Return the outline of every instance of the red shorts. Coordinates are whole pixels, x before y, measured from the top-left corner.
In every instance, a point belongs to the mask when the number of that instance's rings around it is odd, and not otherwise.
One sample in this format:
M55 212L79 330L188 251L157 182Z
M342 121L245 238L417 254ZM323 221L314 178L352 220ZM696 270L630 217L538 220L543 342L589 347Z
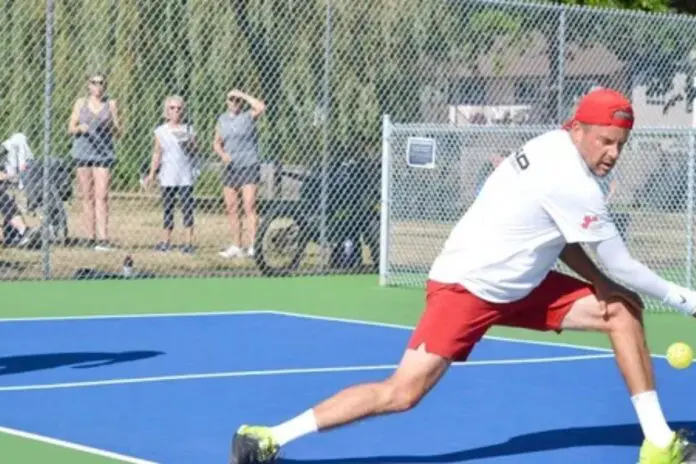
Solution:
M593 293L593 289L589 284L567 275L551 271L539 286L523 299L509 303L491 303L483 300L457 284L445 284L429 280L427 284L426 297L426 308L408 344L409 348L415 349L424 344L428 352L455 361L465 361L475 345L492 325L510 326L541 331L555 330L560 333L562 322L575 301Z

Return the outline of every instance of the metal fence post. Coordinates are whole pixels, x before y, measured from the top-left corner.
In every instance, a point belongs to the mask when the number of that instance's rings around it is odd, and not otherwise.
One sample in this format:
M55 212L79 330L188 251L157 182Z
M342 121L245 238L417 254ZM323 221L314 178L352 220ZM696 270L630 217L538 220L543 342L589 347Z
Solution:
M322 254L322 258L330 257L332 253L328 249L329 243L328 230L328 172L327 165L329 162L329 146L330 140L329 135L330 123L329 119L330 103L330 78L331 36L332 32L331 23L332 18L331 5L331 0L326 0L324 63L324 70L322 96L323 129L322 134L322 143L323 147L322 151L321 174L321 214L320 239ZM327 268L325 259L319 263L319 267Z
M383 115L382 122L382 143L381 176L380 231L379 285L384 286L388 285L389 260L390 216L390 199L391 157L390 153L392 126L389 115Z
M696 164L695 158L696 142L696 98L692 101L691 122L691 129L689 133L689 152L688 159L687 188L687 247L686 270L686 283L687 288L693 288L693 278L694 240L694 180ZM693 77L690 85L696 88L696 77Z
M52 194L50 186L50 170L49 163L51 155L52 98L52 59L53 44L54 10L55 6L53 0L47 0L46 6L45 42L46 46L45 63L44 119L42 179L43 211L43 219L41 224L43 267L43 276L46 280L51 279L51 255L49 222L51 203L49 199Z
M557 113L558 123L562 123L565 116L564 101L564 83L565 53L566 18L566 9L562 6L560 9L558 29L558 64L557 85Z

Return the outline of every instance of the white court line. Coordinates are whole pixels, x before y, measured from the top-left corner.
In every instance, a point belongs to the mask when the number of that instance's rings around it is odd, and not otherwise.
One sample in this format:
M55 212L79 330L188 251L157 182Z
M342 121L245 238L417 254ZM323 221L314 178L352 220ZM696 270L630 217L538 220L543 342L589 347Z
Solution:
M31 433L16 429L4 427L0 427L0 433L18 437L55 446L115 460L126 463L135 464L157 464L153 461L149 461L121 454L82 445L41 435Z
M216 316L228 316L243 315L266 314L273 314L273 311L267 310L242 310L240 311L217 311L199 312L147 313L94 315L70 316L40 316L30 317L0 318L0 323L23 322L36 322L94 320L123 319L173 318L199 317Z
M383 364L378 365L341 366L337 367L309 368L279 369L236 371L144 377L113 379L106 380L44 384L4 386L0 387L0 392L48 390L93 387L117 385L194 380L245 377L332 373L389 370L397 369L398 364ZM605 353L596 354L539 358L530 358L472 361L452 363L454 367L464 367L555 363L613 358L614 354Z

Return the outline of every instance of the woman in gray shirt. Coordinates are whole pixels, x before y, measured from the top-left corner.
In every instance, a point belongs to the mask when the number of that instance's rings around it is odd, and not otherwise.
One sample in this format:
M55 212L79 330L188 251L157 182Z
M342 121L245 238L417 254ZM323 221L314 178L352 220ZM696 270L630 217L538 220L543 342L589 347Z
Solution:
M255 238L258 220L256 209L257 186L260 179L260 166L256 120L265 110L264 102L238 90L233 90L227 93L227 111L218 117L213 148L225 166L223 176L223 194L232 236L232 244L225 250L219 253L222 257L228 258L245 256L238 210L238 197L241 192L244 213L247 219L247 238L246 255L253 256L254 252L253 245ZM244 111L245 101L251 108Z
M93 73L88 80L88 96L79 98L75 102L69 123L68 131L73 137L72 153L76 164L78 187L82 203L84 228L90 245L99 251L109 251L108 234L108 197L111 169L115 161L114 140L120 134L121 130L116 101L106 97L106 76L102 73Z

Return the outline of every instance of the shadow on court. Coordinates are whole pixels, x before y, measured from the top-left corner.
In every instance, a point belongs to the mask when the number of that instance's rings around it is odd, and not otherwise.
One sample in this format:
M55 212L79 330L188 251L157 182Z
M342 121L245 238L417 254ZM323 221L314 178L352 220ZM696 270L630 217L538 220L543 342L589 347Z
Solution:
M577 447L606 446L628 446L639 447L643 439L639 424L625 424L620 425L559 429L521 435L512 438L506 442L444 454L434 455L420 455L384 456L364 458L346 458L307 460L282 459L278 462L288 464L315 464L320 462L324 464L426 463L455 463L487 458L507 456ZM681 429L696 430L696 422L676 422L669 425L676 430Z
M70 366L76 369L88 369L141 360L165 354L158 351L126 351L124 352L80 352L52 353L12 356L0 357L0 376Z

